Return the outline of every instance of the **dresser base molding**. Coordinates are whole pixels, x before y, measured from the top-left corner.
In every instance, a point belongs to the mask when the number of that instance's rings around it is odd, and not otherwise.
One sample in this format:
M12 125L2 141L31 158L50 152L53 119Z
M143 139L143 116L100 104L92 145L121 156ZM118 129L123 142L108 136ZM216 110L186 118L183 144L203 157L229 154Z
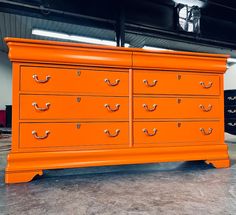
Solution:
M208 164L212 164L215 168L226 168L230 166L230 160L228 159L224 160L208 160L204 161Z
M43 171L41 170L34 170L30 171L19 171L13 172L15 171L6 172L5 177L5 182L8 183L15 183L28 182L32 180L36 175L42 176L43 175Z
M150 163L183 161L204 160L207 164L211 163L214 167L218 168L229 167L228 148L226 144L218 144L220 145L215 145L183 147L137 148L110 150L77 151L44 152L20 153L10 153L8 156L8 164L6 170L6 175L5 179L6 183L10 183L27 182L32 180L35 175L42 175L42 170L51 169L70 168L98 166L120 165L125 164L133 164Z

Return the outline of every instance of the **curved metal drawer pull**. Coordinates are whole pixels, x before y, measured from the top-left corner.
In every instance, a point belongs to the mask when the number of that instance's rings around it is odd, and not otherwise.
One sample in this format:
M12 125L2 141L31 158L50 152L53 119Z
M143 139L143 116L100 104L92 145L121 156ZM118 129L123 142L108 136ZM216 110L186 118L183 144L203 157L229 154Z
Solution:
M201 109L205 112L208 112L212 110L212 106L213 105L209 104L207 110L204 105L200 104L199 107Z
M200 132L201 131L203 135L210 135L212 133L213 129L211 128L208 129L208 132L206 132L204 128L200 128Z
M157 104L153 104L153 108L149 109L147 104L143 104L144 109L149 112L152 112L156 110L157 106Z
M157 80L153 80L153 84L149 84L148 82L149 81L145 79L144 81L143 79L143 82L146 86L151 87L157 86L156 85L158 81Z
M117 129L115 130L115 134L111 134L109 130L107 128L106 130L105 128L104 133L108 135L108 137L117 137L119 135L120 131L121 130Z
M212 87L213 83L214 82L209 82L208 85L205 85L205 83L201 81L200 84L203 88L207 89Z
M236 100L236 96L232 97L227 97L227 99L231 101Z
M120 106L120 104L116 104L114 109L111 108L109 104L105 104L104 107L106 107L108 111L113 112L115 112L119 110Z
M44 136L38 136L37 132L34 130L33 129L32 134L34 137L34 138L39 139L45 139L49 136L50 132L49 130L46 131Z
M115 83L111 83L109 79L104 79L104 82L108 84L110 86L117 86L120 82L120 80L118 79L115 80Z
M153 133L149 133L147 129L145 128L141 130L148 136L155 136L157 132L157 129L155 128L153 129Z
M236 109L232 110L227 110L228 113L232 113L232 114L236 113Z
M45 80L39 80L37 75L35 74L32 76L34 80L38 83L47 83L50 79L51 77L48 75L47 75Z
M234 127L236 126L236 123L227 123L229 126Z
M45 111L49 109L50 105L50 103L46 103L45 106L47 107L43 108L38 107L38 104L35 102L33 102L32 105L36 110L41 111Z

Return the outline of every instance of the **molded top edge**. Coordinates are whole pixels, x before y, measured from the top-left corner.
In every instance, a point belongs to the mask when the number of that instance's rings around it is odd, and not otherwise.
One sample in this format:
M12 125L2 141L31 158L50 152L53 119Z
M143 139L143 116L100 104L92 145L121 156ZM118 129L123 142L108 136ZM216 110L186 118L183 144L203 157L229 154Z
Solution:
M135 52L139 52L143 54L163 54L180 55L184 55L200 57L207 57L222 58L226 58L230 57L230 55L222 54L212 54L208 53L192 52L175 51L169 50L162 50L158 51L150 50L145 50L141 48L136 48L118 47L89 44L85 44L68 42L51 41L47 40L39 40L31 39L15 38L7 37L3 40L5 40L7 44L13 42L13 43L26 44L35 44L61 46L73 47L82 48L91 48L95 49L112 50L116 51Z

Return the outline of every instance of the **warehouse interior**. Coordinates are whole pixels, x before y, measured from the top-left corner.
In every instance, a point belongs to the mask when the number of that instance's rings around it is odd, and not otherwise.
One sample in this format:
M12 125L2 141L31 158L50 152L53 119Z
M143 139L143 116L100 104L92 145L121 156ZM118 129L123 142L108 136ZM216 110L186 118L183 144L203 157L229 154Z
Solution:
M110 0L73 0L69 1L61 0L0 0L0 161L0 214L161 214L236 214L236 133L233 128L231 132L225 131L225 142L228 146L230 161L230 168L217 169L200 161L174 162L121 165L51 170L45 170L43 176L36 176L31 182L16 184L5 184L4 178L7 161L7 156L11 149L12 141L12 64L8 57L9 49L3 38L9 37L51 41L80 43L129 48L138 48L143 50L166 51L177 51L228 55L227 68L224 77L224 91L234 91L236 87L236 21L236 2L232 0L225 1L215 0ZM191 10L190 15L185 12Z

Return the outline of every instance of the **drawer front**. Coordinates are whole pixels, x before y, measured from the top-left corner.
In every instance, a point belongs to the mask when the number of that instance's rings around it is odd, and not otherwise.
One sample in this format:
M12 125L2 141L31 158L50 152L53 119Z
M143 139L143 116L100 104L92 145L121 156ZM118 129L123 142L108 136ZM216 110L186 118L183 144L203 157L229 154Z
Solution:
M220 91L219 84L220 80L218 75L205 75L193 73L192 74L186 73L168 72L144 71L140 71L136 70L134 73L134 93L139 94L178 94L201 95L219 95Z
M37 95L20 95L20 118L23 119L119 119L128 120L128 98L124 97L110 97L88 96L71 96Z
M236 135L236 118L232 119L225 119L225 132L235 135Z
M96 145L99 149L99 145L128 145L128 122L116 122L112 123L20 123L20 148L36 148L61 147L84 146L91 146Z
M135 97L134 100L134 118L138 119L141 118L147 119L156 118L220 118L220 108L218 99L205 98L165 98L143 97Z
M215 142L219 140L220 130L220 126L219 122L212 121L208 122L134 122L134 144L149 144L153 143L158 145L158 143L177 142L183 143L184 142Z
M236 118L236 105L232 105L234 106L225 106L225 118Z
M236 90L225 90L224 93L224 99L225 105L236 105Z
M118 95L128 95L128 72L105 71L95 70L88 70L80 69L82 70L70 69L49 68L41 67L21 67L21 82L20 87L21 91L32 92L76 92L89 94L93 94Z

